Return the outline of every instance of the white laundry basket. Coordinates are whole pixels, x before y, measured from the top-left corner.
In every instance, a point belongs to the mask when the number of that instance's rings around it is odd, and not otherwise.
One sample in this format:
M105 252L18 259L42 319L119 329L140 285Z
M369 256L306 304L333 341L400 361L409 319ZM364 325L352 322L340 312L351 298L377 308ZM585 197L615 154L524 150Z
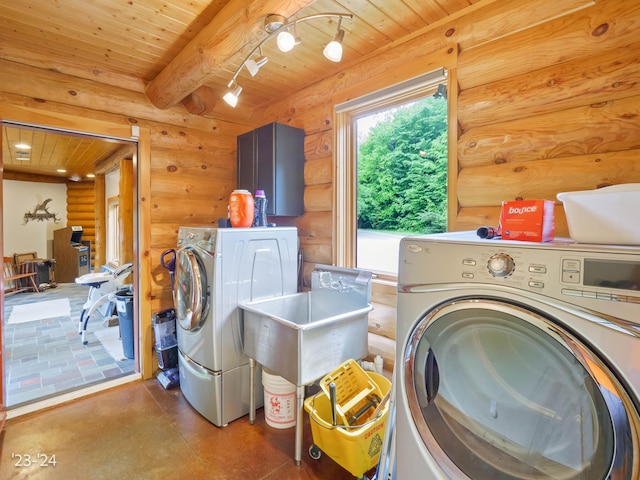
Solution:
M563 204L570 236L574 240L581 243L593 244L640 245L640 218L637 213L637 209L640 204L640 183L614 185L594 190L558 193L557 197Z

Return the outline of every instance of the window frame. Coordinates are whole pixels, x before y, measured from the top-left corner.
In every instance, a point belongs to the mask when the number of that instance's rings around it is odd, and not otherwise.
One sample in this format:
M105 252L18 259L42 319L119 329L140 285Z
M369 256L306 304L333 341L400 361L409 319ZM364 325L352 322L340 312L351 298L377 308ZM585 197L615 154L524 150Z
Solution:
M349 268L355 268L357 261L357 187L358 183L357 160L357 137L356 120L385 109L392 108L431 95L436 92L438 84L446 83L448 93L450 89L451 77L448 70L443 67L422 75L342 103L335 106L336 150L334 170L335 176L335 183L333 243L334 261L336 265ZM397 276L374 272L377 283L392 284L397 283ZM451 132L449 132L449 160L451 160ZM451 116L449 112L448 128L451 128ZM447 211L452 212L450 206Z
M120 197L118 196L107 198L107 234L105 254L106 254L106 262L109 266L118 267L121 255L119 238L120 234L120 213L119 209Z

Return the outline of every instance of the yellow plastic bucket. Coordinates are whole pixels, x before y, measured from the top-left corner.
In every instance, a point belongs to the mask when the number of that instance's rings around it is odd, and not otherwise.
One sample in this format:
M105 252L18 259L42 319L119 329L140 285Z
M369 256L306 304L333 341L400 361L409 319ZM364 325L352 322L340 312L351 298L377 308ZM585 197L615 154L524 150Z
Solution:
M360 477L378 463L383 444L388 408L388 403L383 407L376 417L361 425L354 427L342 425L333 426L331 422L331 404L327 395L323 391L304 400L304 406L310 417L310 423L314 444L337 463L356 477ZM383 396L389 392L392 384L385 376L372 372L366 372L379 387Z

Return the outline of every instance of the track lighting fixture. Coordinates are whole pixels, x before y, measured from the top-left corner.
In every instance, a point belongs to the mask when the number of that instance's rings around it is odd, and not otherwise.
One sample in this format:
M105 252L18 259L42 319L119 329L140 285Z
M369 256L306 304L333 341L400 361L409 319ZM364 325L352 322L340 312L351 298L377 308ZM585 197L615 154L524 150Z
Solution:
M284 17L276 14L268 15L265 20L265 30L268 34L248 55L237 69L228 85L229 91L222 97L230 106L235 107L242 89L236 81L243 67L247 68L251 76L255 76L258 72L268 61L267 57L262 55L262 45L275 36L278 49L283 52L288 52L301 42L296 33L296 24L314 19L326 17L338 17L337 33L324 49L323 53L326 58L333 62L341 62L343 50L342 45L345 33L340 27L343 18L352 18L352 14L334 13L324 13L311 15L294 20L288 23ZM260 56L254 60L253 55L260 50Z

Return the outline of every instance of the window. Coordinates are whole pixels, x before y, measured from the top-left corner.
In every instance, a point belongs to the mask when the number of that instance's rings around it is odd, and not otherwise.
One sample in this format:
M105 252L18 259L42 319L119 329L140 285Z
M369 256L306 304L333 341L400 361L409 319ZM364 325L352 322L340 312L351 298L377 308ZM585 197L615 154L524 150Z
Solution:
M375 272L379 278L394 278L397 274L398 249L400 237L410 234L426 234L447 231L447 124L446 71L439 70L412 80L340 105L337 109L338 138L336 190L336 257L338 265L361 268Z

